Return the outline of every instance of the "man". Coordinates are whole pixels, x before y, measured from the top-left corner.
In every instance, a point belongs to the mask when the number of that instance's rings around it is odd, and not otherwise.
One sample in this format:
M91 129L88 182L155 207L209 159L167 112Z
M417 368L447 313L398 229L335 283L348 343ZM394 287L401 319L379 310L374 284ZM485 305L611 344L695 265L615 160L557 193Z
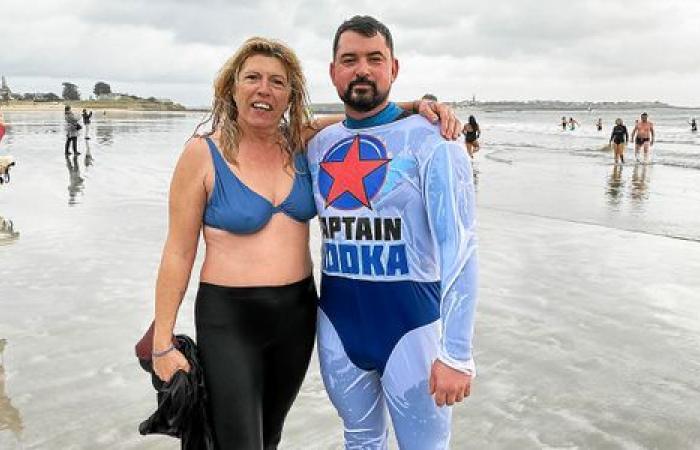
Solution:
M398 73L398 61L394 58L392 37L388 29L374 18L358 15L343 23L336 32L329 75L345 105L346 121L322 130L309 144L308 155L322 235L322 276L318 328L318 350L323 380L330 397L344 423L346 448L387 449L388 430L385 413L388 409L399 445L403 449L448 449L452 405L468 396L474 371L471 346L477 290L477 264L475 226L475 199L471 163L459 143L444 141L437 128L419 116L409 116L387 98Z
M635 157L637 162L640 162L639 154L643 146L644 151L644 161L647 162L649 154L650 147L654 145L655 135L652 121L648 121L648 114L644 112L640 115L641 120L637 122L630 138L635 142Z

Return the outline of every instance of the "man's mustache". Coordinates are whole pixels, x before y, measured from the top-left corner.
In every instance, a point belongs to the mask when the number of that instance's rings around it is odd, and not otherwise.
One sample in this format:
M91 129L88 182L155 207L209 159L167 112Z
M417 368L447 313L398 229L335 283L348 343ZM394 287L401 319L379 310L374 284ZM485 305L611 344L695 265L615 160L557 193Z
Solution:
M365 84L371 86L374 91L376 92L376 84L372 81L364 77L359 77L349 83L348 87L348 91L350 91L355 87L360 84Z

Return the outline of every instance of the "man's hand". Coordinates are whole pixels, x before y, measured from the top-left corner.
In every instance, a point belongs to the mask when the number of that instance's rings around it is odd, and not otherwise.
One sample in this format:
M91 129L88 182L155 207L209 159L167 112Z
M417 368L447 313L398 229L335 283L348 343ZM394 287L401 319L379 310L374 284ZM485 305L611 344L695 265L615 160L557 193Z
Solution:
M450 367L438 360L435 360L432 366L429 384L430 394L434 396L436 404L439 407L446 405L452 406L455 402L460 402L470 395L471 382L472 378L470 374L459 371Z
M462 124L456 116L454 110L450 107L443 103L424 100L419 100L418 105L417 112L433 124L440 120L441 135L446 139L451 140L456 140L459 136L462 129Z

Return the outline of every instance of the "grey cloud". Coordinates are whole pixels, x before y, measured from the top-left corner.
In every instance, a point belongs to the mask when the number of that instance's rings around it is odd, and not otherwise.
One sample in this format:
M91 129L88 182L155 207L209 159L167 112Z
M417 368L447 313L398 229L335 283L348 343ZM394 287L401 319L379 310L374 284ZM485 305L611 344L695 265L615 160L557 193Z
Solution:
M282 39L298 52L313 87L312 95L317 102L337 99L326 76L333 34L342 21L356 14L371 14L387 24L395 36L397 54L402 64L402 74L396 87L398 92L420 92L437 82L443 97L452 89L456 96L468 96L487 88L494 98L519 92L552 98L584 94L588 97L613 98L624 86L650 84L649 97L676 91L679 99L693 86L680 86L700 74L700 59L694 55L700 32L695 21L700 9L700 3L681 0L590 0L586 1L522 0L481 2L408 0L384 1L301 0L244 2L225 0L188 1L184 0L73 0L39 0L31 9L21 0L3 0L3 25L0 29L0 40L3 44L0 74L19 76L120 80L132 83L174 83L209 86L217 69L247 36L260 35ZM674 80L677 86L661 87L665 80ZM700 103L700 94L693 94L693 102ZM449 71L437 78L434 72Z

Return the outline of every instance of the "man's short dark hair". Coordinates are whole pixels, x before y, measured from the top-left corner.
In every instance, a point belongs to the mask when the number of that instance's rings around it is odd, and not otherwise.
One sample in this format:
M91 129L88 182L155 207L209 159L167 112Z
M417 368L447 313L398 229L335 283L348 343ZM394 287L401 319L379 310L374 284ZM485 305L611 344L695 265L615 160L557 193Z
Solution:
M352 31L367 37L370 38L380 33L384 38L392 56L394 51L391 33L385 25L376 19L370 16L361 16L357 15L342 23L338 28L335 34L333 45L333 59L337 53L338 45L341 34L347 31Z

